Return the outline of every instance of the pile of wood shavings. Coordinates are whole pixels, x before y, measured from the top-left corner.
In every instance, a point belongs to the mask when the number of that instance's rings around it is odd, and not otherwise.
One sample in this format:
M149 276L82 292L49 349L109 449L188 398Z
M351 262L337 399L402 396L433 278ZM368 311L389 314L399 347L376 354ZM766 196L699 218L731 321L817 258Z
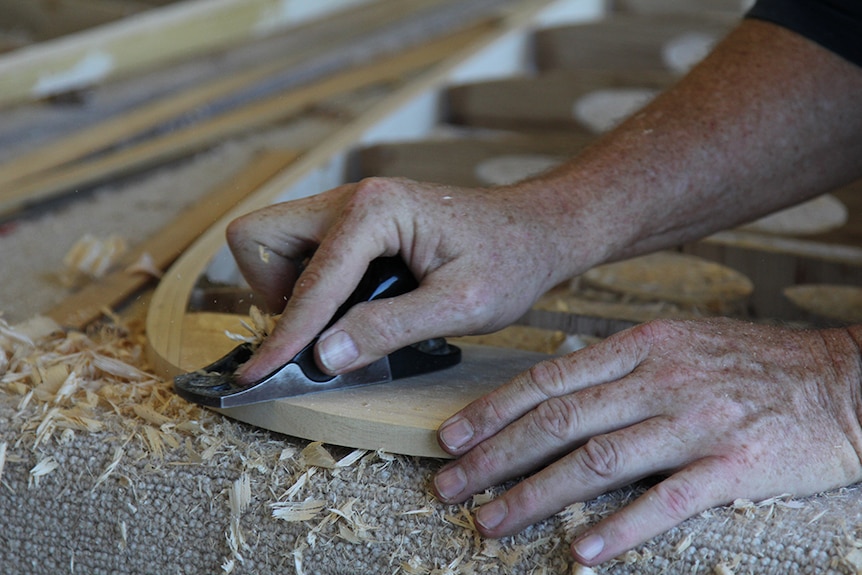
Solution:
M276 439L264 432L253 432L221 416L188 403L174 394L169 383L151 374L145 358L145 340L140 326L125 325L117 318L86 333L64 331L48 318L38 318L14 326L0 318L0 389L17 409L5 441L0 441L0 484L6 463L29 466L30 489L40 489L80 475L81 470L63 457L64 450L89 433L107 440L107 458L95 469L85 489L113 489L113 484L134 488L142 461L153 471L167 464L199 469L204 477L210 468L237 469L237 477L225 491L211 493L212 502L223 509L225 550L220 571L233 574L250 565L261 542L249 541L247 523L260 528L260 509L266 509L276 532L279 524L290 524L289 532L301 531L291 557L296 573L317 573L322 562L329 562L337 543L362 548L377 548L395 573L438 575L517 571L521 561L542 565L535 573L558 573L565 552L558 537L526 537L521 544L481 539L473 526L471 510L490 496L480 496L468 505L447 508L436 502L426 487L430 464L413 465L409 458L356 449L336 458L321 444ZM416 475L415 489L406 489L394 504L383 499L383 511L364 497L380 489L391 489L387 478ZM456 553L433 559L418 551L428 546L414 540L422 534ZM249 340L255 340L269 331L272 318L252 313ZM120 548L125 548L137 526L125 519L119 523ZM364 491L358 488L366 479L371 486ZM271 455L276 448L281 453L274 461Z
M69 442L76 433L103 431L112 424L129 441L138 438L152 453L161 454L165 445L179 447L182 434L199 430L198 420L206 414L196 407L181 400L170 390L169 384L147 371L142 338L120 324L102 326L89 333L63 331L50 319L39 317L13 327L0 318L0 385L7 394L19 396L16 419L22 423L16 446L35 450L54 441Z

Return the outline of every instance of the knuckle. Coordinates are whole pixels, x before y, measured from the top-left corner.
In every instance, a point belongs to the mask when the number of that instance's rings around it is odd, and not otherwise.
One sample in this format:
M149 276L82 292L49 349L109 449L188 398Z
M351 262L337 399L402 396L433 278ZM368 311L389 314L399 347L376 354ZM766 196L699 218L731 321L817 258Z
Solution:
M402 341L413 343L412 330L409 325L405 325L398 321L398 318L386 312L385 306L377 306L365 303L356 305L346 317L351 324L360 327L363 341L363 347L373 347L380 350L388 350L400 345Z
M358 182L348 203L348 211L361 207L362 210L376 209L383 204L390 201L400 187L395 185L393 179L378 177L369 177Z
M615 479L624 471L624 458L617 441L610 435L600 435L590 439L578 452L578 461L588 475L606 480Z
M465 457L467 461L461 466L472 471L471 475L475 475L481 477L489 477L496 476L501 461L506 461L508 457L502 457L498 450L491 444L494 442L484 441L473 447Z
M528 371L529 380L532 384L544 397L551 398L562 396L568 392L566 384L567 378L567 373L560 361L554 359L540 362L531 367Z
M553 397L539 404L531 413L532 421L541 435L551 437L559 442L568 441L579 427L581 419L581 408L567 397Z
M654 487L654 494L658 498L659 508L670 518L677 523L687 519L699 511L697 504L699 490L690 480L676 475L663 481Z
M507 492L506 497L509 499L510 509L516 508L519 514L525 516L530 516L534 515L535 510L540 509L546 506L551 498L551 495L543 482L534 477L523 481L514 488Z
M477 434L484 434L490 431L496 432L502 426L510 421L505 409L501 406L498 396L500 392L493 392L479 398L469 407L470 411L470 417Z

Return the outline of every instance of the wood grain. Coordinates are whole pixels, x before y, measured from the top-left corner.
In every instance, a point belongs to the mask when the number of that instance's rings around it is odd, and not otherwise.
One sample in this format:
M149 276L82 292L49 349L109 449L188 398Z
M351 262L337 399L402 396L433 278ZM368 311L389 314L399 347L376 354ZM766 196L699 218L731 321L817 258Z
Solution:
M548 356L542 353L462 343L462 363L449 369L377 385L318 393L219 411L232 418L287 435L344 446L419 456L445 458L451 457L440 448L436 440L436 431L442 422L466 405L491 391ZM188 372L207 365L234 347L237 343L227 338L224 330L242 334L241 316L227 314L198 313L185 315L181 367Z

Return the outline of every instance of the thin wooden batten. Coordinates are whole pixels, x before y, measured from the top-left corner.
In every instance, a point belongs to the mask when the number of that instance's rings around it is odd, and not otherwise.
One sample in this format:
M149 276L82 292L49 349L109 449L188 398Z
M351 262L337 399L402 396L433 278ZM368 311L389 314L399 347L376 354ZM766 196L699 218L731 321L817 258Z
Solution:
M101 81L152 66L227 46L369 0L288 0L191 0L151 10L88 30L18 49L0 58L0 107L88 87Z

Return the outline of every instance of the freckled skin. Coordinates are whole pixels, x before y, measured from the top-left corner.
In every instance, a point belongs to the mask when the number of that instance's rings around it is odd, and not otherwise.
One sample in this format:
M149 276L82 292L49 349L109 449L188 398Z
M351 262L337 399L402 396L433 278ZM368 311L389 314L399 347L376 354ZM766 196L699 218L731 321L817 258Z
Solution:
M359 305L323 334L317 355L331 333L347 334L355 352L340 370L348 371L422 338L493 331L517 319L543 291L596 265L679 245L818 195L862 176L862 69L787 30L760 21L743 21L707 58L676 85L572 160L540 177L498 188L464 189L402 180L374 178L250 214L231 224L227 238L243 273L274 310L287 305L276 330L241 375L250 381L286 361L318 334L376 256L400 254L420 281L420 289L392 300ZM862 359L862 328L799 331L726 320L647 323L555 361L541 363L454 415L438 432L441 445L458 458L434 477L434 488L441 501L462 501L492 485L517 477L527 477L475 514L480 531L489 538L511 534L566 507L649 475L664 476L641 498L591 528L572 543L575 560L592 565L604 562L711 506L741 498L758 499L784 493L809 494L862 480ZM297 265L315 252L300 278ZM271 254L267 263L260 258L261 245Z

